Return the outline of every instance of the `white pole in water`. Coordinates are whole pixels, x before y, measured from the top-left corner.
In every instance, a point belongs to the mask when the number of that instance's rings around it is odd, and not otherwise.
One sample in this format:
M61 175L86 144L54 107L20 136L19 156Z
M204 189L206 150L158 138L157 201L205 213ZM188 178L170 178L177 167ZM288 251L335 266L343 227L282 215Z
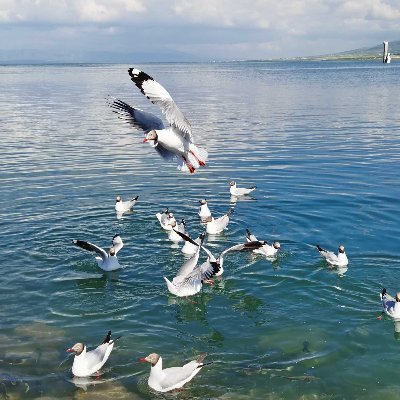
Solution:
M387 63L388 57L388 42L386 41L383 42L384 47L383 52L383 63Z

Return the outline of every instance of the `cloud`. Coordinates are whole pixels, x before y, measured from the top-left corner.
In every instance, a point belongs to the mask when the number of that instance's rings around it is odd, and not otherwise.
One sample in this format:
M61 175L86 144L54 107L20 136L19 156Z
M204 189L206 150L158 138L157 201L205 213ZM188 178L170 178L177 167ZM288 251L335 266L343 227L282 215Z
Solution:
M24 48L29 49L41 48L50 51L61 47L73 54L74 49L111 52L116 50L125 54L146 54L157 62L159 54L186 54L189 60L260 58L286 57L329 53L377 44L384 40L395 40L400 28L400 1L393 0L252 0L160 0L0 0L0 50Z
M82 1L78 0L0 0L0 22L33 22L37 21L53 23L68 23L75 24L78 22L105 22L118 21L118 19L125 19L135 14L144 12L146 9L141 0L86 0Z

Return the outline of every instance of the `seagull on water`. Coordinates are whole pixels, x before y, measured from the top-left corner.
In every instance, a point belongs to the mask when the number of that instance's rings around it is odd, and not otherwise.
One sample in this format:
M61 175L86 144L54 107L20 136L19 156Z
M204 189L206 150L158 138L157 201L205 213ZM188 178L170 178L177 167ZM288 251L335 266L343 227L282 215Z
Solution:
M208 257L207 261L200 266L200 268L206 268L213 267L219 270L213 275L218 276L222 275L224 268L223 269L224 258L228 253L233 252L253 251L262 247L266 243L259 241L253 241L235 245L225 250L217 257L216 257L204 246L202 241L199 245L188 236L179 232L177 232L184 240L189 242L202 248L206 252Z
M151 369L147 384L154 390L161 392L167 392L172 390L181 388L186 383L190 381L196 374L200 372L201 368L206 365L203 361L207 355L207 353L203 353L195 360L189 362L180 367L162 368L162 359L160 355L155 353L152 353L146 357L138 359L141 362L147 362L151 364Z
M184 245L183 245L181 250L182 252L183 253L187 255L191 255L195 254L201 241L201 237L200 236L193 240L198 245L195 245L188 241L184 241ZM189 237L191 236L189 235L188 235Z
M117 233L112 239L112 246L109 250L108 253L103 249L89 242L84 241L80 240L73 240L73 244L85 250L97 253L96 260L98 264L99 268L105 271L112 271L120 268L120 265L118 261L117 254L123 247L123 242L120 236Z
M135 68L129 68L128 72L133 82L144 95L154 104L159 106L167 119L169 126L165 128L161 119L152 114L132 107L120 100L110 97L108 99L108 104L119 117L132 125L134 128L143 130L146 135L144 142L149 142L158 152L163 159L170 160L177 159L178 169L183 171L192 173L201 166L205 166L208 156L207 151L195 145L190 123L178 107L166 89L145 72Z
M387 292L385 288L383 288L380 294L381 301L382 305L382 309L386 314L394 319L399 319L400 321L400 292L396 293L396 297L394 298L390 295Z
M122 214L126 212L131 211L133 207L136 203L139 197L140 196L137 196L126 201L122 201L121 195L116 197L115 208L117 214Z
M197 245L198 247L196 253L182 265L177 274L173 279L171 283L168 278L164 277L169 292L179 297L184 297L196 294L201 290L204 281L207 281L220 270L218 265L205 265L196 268L198 262L201 246ZM200 237L201 239L200 244L202 244L206 235L203 233ZM176 231L180 235L184 235L181 237L189 237L181 232Z
M170 212L168 208L164 211L162 211L156 214L156 216L163 230L169 231L172 230L172 226L174 222L176 223L175 217L174 217L173 213Z
M228 224L230 219L230 215L232 214L234 208L230 208L227 213L220 217L215 219L212 217L210 221L206 223L206 232L210 234L217 234L221 232L226 228Z
M90 351L87 351L87 347L83 343L79 342L72 347L65 350L69 353L75 353L75 355L72 370L73 375L77 377L87 377L92 375L99 371L108 359L110 354L113 349L115 341L119 339L121 336L113 340L111 338L111 331L109 331L102 344Z
M175 232L178 231L184 233L185 233L185 225L186 223L184 219L182 219L180 223L177 223L175 219L171 222L170 220L169 223L171 227L171 230L168 231L168 236L171 241L176 243L181 241L183 239Z
M348 264L348 259L346 255L344 246L340 245L338 248L338 255L337 255L330 251L326 250L322 248L318 245L316 245L321 255L330 265L335 266L341 267L349 265Z
M275 256L280 249L281 245L278 241L273 242L270 246L265 240L264 242L265 244L261 247L257 249L253 250L253 252L257 254L261 254L267 257L271 257ZM248 242L257 241L259 241L258 240L255 235L252 234L249 230L250 229L246 229L246 238Z
M236 183L235 181L231 181L229 185L230 185L230 194L237 197L247 195L254 191L256 188L256 186L254 186L250 188L238 188Z
M199 201L200 205L199 211L198 214L200 218L202 223L210 222L212 219L212 215L207 203L208 202L204 199L203 199Z

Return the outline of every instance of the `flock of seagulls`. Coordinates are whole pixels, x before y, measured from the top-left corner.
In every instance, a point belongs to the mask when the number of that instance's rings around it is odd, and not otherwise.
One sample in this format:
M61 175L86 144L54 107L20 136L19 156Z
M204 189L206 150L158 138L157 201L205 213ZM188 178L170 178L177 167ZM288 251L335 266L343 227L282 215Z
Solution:
M215 255L205 245L206 235L218 235L227 228L234 209L230 207L224 215L216 217L212 215L206 199L201 199L198 214L205 231L193 240L186 231L184 219L177 221L174 215L168 208L155 214L162 228L167 233L169 240L175 243L183 242L182 252L190 257L177 270L176 275L172 278L163 277L169 292L178 297L192 296L200 292L204 284L213 284L213 278L223 275L224 269L224 260L229 254L237 252L251 252L273 259L281 248L280 242L276 241L271 244L260 240L247 229L242 243L236 244ZM108 104L117 115L136 129L142 130L145 136L144 141L149 143L164 160L176 161L178 170L194 173L196 169L205 166L207 159L207 151L195 145L190 123L177 106L166 89L146 73L131 67L128 72L133 84L153 103L160 107L170 126L165 127L161 119L150 113L132 107L123 101L112 97L108 97ZM165 392L180 388L196 376L205 364L206 353L180 367L163 368L161 355L152 353L138 361L150 363L151 367L148 383L149 387L158 392ZM116 339L112 339L110 330L102 344L90 351L80 341L66 351L75 355L72 368L72 374L79 378L95 376L107 361L113 349ZM92 243L82 240L73 240L74 245L84 250L95 253L95 257L98 267L107 272L121 268L116 254L123 248L123 241L117 233L112 239L112 245L108 251ZM343 267L349 263L343 245L339 246L337 255L317 245L318 251L330 266ZM387 314L393 316L396 312L400 317L400 294L394 299L382 290L381 297L383 306ZM139 195L124 201L117 195L115 202L115 211L118 219L124 214L131 212L138 200ZM244 188L238 187L236 182L232 181L229 185L231 199L247 196L254 191L256 187ZM206 252L206 260L199 265L201 251Z

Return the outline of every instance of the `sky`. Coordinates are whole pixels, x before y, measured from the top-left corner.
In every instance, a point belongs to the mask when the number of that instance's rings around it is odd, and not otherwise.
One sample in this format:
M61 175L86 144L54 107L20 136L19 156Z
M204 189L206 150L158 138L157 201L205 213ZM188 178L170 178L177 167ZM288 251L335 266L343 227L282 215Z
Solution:
M206 61L286 58L329 54L378 45L385 40L400 40L400 0L77 0L0 0L0 62L11 61L109 62Z

